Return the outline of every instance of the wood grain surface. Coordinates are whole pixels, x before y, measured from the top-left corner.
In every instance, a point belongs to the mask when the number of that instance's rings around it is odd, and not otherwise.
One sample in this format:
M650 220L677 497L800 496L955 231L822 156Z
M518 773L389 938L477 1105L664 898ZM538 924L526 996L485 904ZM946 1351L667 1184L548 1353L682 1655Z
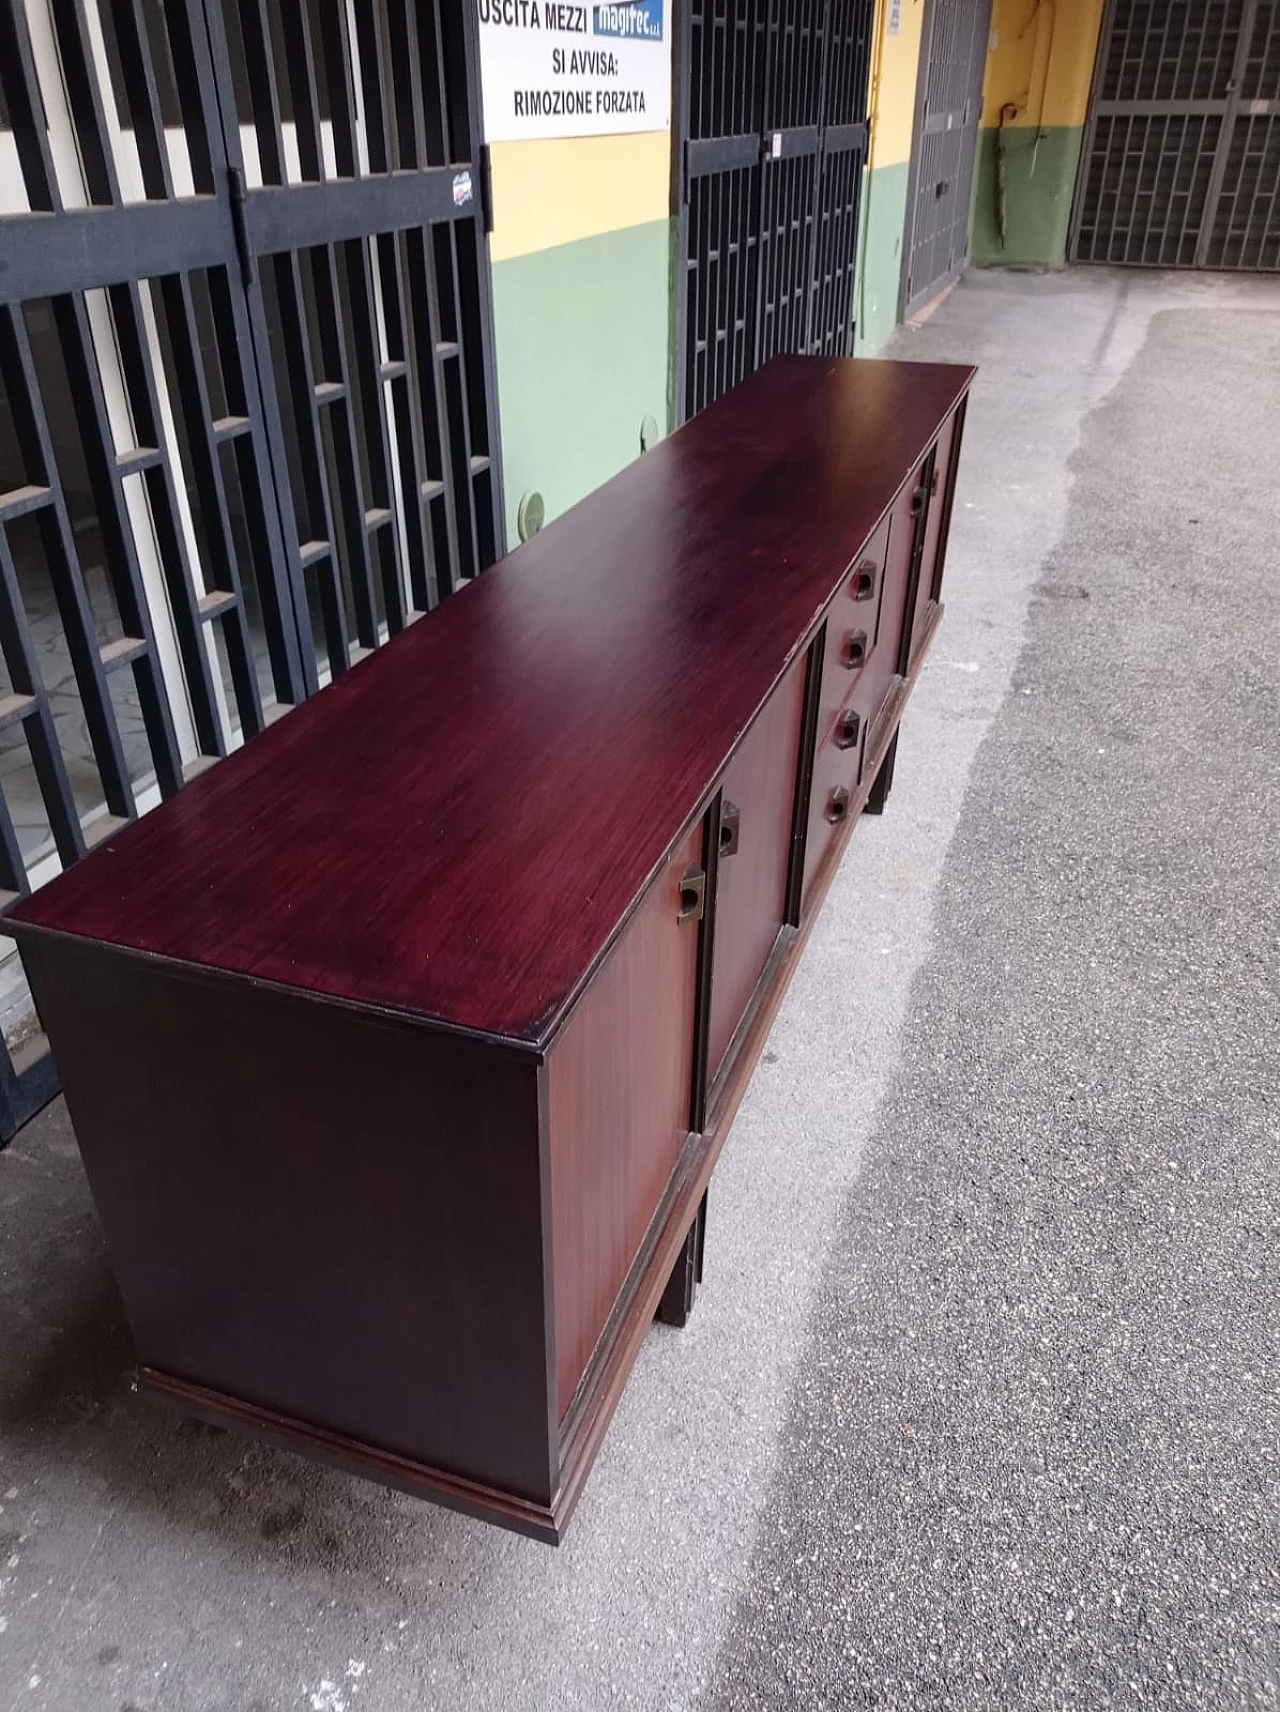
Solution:
M968 367L780 357L538 535L469 588L10 912L8 924L21 943L43 927L341 999L415 1014L541 1046L814 624L856 551L971 378Z

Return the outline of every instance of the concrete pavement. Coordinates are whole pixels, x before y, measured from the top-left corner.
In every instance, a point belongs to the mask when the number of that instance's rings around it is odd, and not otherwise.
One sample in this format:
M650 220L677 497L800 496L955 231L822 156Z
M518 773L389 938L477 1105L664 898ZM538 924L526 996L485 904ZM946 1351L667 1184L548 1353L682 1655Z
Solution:
M0 1708L199 1712L726 1707L1265 1707L1277 1704L1277 1124L1277 709L1280 669L1274 554L1280 499L1269 461L1280 416L1280 289L1274 282L1085 272L966 280L922 332L900 334L895 354L979 360L948 569L948 619L907 721L889 813L860 826L713 1182L706 1284L689 1328L651 1334L564 1548L558 1553L172 1418L128 1392L128 1342L61 1104L35 1122L0 1162Z

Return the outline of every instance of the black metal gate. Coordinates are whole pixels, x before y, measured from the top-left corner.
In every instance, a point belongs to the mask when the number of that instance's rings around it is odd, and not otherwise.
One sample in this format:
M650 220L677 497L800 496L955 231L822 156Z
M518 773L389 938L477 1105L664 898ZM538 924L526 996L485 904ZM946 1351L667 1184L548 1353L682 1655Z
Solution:
M1270 271L1280 270L1280 0L1110 0L1104 19L1072 231L1071 259L1087 262Z
M501 527L475 50L470 7L406 0L0 0L0 822L0 904L15 899L347 667L494 559ZM0 1054L0 1139L53 1091L53 1069L37 1037L14 1062Z
M930 0L924 23L916 121L909 181L905 268L903 274L901 313L909 314L928 302L962 272L968 257L974 168L992 0Z
M677 413L682 420L702 409L768 358L780 352L848 354L853 342L853 290L862 170L867 148L867 87L874 0L690 0L678 38L677 111L681 265L677 296L678 336Z

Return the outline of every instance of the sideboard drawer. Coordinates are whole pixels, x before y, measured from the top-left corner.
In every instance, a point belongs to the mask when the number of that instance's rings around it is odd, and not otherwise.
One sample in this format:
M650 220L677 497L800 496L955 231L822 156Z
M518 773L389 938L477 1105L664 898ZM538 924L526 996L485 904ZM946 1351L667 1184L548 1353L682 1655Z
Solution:
M890 531L891 518L885 517L862 551L856 555L847 570L829 612L829 625L866 630L874 641L877 631L879 612L884 589L884 576Z
M802 909L808 911L813 881L847 822L855 813L855 799L860 782L869 721L855 705L850 705L820 745L814 761L805 844Z
M901 501L879 526L866 548L852 563L828 612L817 730L819 747L834 730L839 717L854 700L863 716L873 718L896 672L910 564L913 517Z

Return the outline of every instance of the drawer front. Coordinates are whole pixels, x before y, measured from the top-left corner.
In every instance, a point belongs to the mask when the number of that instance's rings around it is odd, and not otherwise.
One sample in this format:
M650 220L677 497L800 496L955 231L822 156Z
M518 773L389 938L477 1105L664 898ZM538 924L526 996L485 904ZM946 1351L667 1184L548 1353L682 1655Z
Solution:
M860 782L869 722L852 703L819 747L814 761L805 844L802 913L808 910L814 880L854 811L855 801Z
M819 708L818 741L820 749L848 707L855 704L863 720L873 721L898 673L918 509L915 494L920 485L918 469L899 495L891 511L874 536L875 562L881 566L875 596L854 599L853 586L855 577L861 590L874 555L870 549L856 560L829 612Z
M818 724L818 739L821 744L873 656L878 645L886 582L886 563L893 519L886 517L864 549L851 564L828 611Z
M829 625L847 631L863 631L875 643L884 588L886 560L892 519L886 516L865 547L850 564L829 610Z

